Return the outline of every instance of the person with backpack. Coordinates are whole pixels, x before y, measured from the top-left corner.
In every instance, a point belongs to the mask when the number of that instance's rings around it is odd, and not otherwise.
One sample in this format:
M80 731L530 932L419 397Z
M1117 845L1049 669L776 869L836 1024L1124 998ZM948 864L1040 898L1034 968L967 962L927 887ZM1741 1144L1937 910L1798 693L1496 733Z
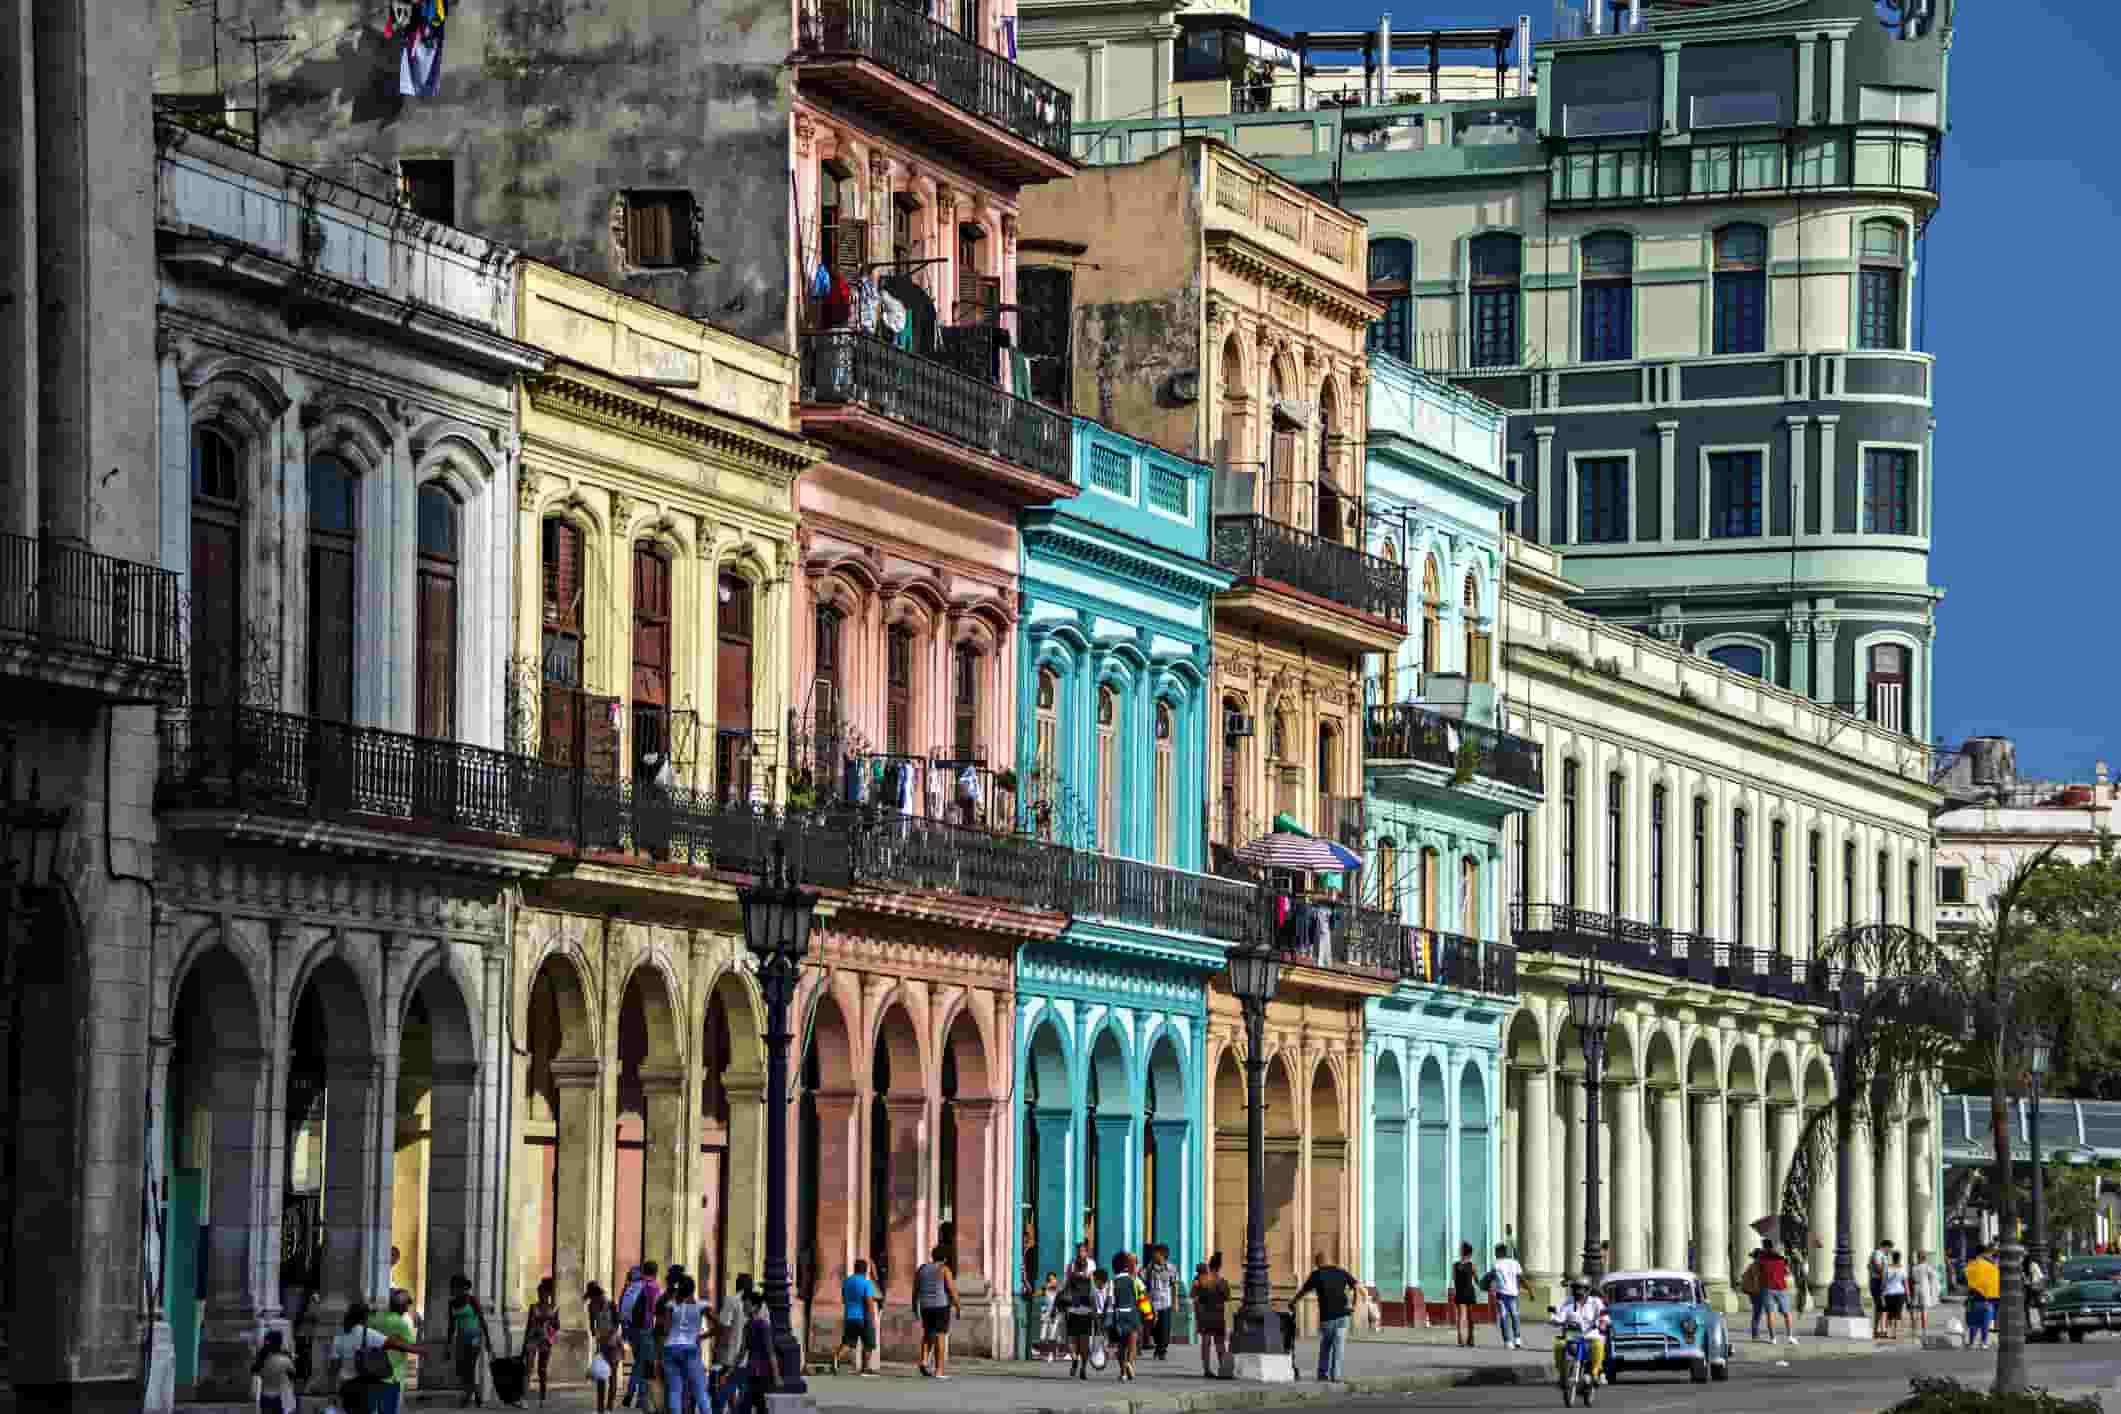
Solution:
M1132 1254L1121 1252L1113 1256L1114 1275L1110 1284L1111 1300L1109 1333L1118 1361L1120 1382L1130 1382L1135 1378L1134 1361L1139 1336L1143 1328L1142 1306L1148 1301L1146 1289L1135 1271L1135 1263Z
M402 1393L397 1363L391 1355L420 1355L420 1347L376 1329L370 1324L370 1309L366 1302L356 1301L348 1305L342 1321L342 1332L332 1343L339 1384L340 1406L350 1414L397 1414Z
M483 1405L479 1368L484 1353L490 1343L486 1315L468 1276L460 1274L451 1279L446 1316L454 1368L462 1391L460 1406Z
M620 1297L617 1312L625 1340L632 1353L632 1366L622 1403L635 1408L636 1401L649 1393L660 1372L657 1360L643 1358L643 1345L652 1339L655 1312L662 1293L658 1277L658 1264L651 1260L634 1269L639 1275L638 1283L631 1282Z
M1095 1328L1097 1308L1097 1291L1091 1270L1079 1260L1070 1265L1061 1300L1071 1357L1070 1377L1087 1380L1092 1335Z

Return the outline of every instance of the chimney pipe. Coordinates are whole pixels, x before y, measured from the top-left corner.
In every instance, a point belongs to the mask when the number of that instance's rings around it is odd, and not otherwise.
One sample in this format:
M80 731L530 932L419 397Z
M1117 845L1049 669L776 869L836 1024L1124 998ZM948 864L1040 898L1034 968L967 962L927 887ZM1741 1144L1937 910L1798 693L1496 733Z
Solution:
M1516 85L1516 95L1521 98L1529 95L1532 50L1531 23L1529 14L1521 14L1517 19L1516 55L1518 69Z
M1380 16L1378 31L1379 57L1377 103L1381 106L1392 102L1391 83L1393 70L1391 16L1388 12Z

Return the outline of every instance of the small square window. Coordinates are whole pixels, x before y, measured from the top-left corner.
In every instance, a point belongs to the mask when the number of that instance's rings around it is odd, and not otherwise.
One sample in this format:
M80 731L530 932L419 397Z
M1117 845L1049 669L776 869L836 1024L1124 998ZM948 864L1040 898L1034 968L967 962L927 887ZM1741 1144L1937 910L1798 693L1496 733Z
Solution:
M399 165L404 204L416 214L424 219L447 225L455 225L455 186L454 163L448 159L402 159Z
M1938 868L1937 895L1939 904L1957 905L1966 903L1966 872L1963 866L1950 866Z
M651 269L687 267L697 262L695 227L698 207L689 191L637 190L626 193L626 263L637 268Z

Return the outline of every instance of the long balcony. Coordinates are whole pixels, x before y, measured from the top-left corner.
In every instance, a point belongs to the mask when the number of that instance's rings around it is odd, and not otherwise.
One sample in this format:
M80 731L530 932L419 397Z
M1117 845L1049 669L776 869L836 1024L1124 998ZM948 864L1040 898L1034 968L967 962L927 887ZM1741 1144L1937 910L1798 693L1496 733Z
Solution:
M186 637L176 574L46 539L0 534L0 672L98 696L172 704L183 699Z
M1514 997L1519 993L1515 947L1401 923L1396 916L1370 908L1340 903L1312 904L1313 909L1327 914L1328 923L1323 940L1306 915L1293 911L1275 933L1276 946L1285 961L1377 981L1380 992L1401 981L1430 984L1501 997Z
M1072 497L1072 422L1067 416L888 342L848 329L801 334L799 410L804 436L904 465L908 463L1013 506L1043 504Z
M1402 703L1371 706L1365 712L1365 763L1370 772L1404 770L1419 776L1429 784L1453 789L1465 787L1477 779L1507 787L1518 795L1534 801L1544 797L1543 748L1538 743L1501 730L1449 717L1423 706Z
M903 0L821 0L803 7L797 56L799 81L804 88L833 93L889 115L900 126L957 155L973 168L1020 184L1062 179L1071 175L1072 96L998 53L932 19Z
M1800 961L1782 953L1721 942L1701 934L1652 925L1596 911L1558 905L1521 903L1512 905L1513 942L1522 953L1582 957L1594 953L1602 962L1698 984L1746 992L1757 996L1806 1005L1857 1005L1870 983L1860 972Z
M1314 641L1344 653L1390 652L1406 635L1407 571L1402 565L1257 514L1215 516L1210 557L1217 566L1238 576L1238 583L1217 598L1217 614L1286 636Z

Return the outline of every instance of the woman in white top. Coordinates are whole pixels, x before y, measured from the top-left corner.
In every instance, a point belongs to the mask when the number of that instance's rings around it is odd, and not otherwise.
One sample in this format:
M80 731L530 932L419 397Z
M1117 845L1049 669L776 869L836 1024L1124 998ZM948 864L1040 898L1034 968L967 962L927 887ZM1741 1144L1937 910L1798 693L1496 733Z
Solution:
M708 1309L696 1299L696 1287L689 1274L676 1277L672 1282L663 1341L663 1360L671 1411L711 1409L707 1371L699 1344Z

